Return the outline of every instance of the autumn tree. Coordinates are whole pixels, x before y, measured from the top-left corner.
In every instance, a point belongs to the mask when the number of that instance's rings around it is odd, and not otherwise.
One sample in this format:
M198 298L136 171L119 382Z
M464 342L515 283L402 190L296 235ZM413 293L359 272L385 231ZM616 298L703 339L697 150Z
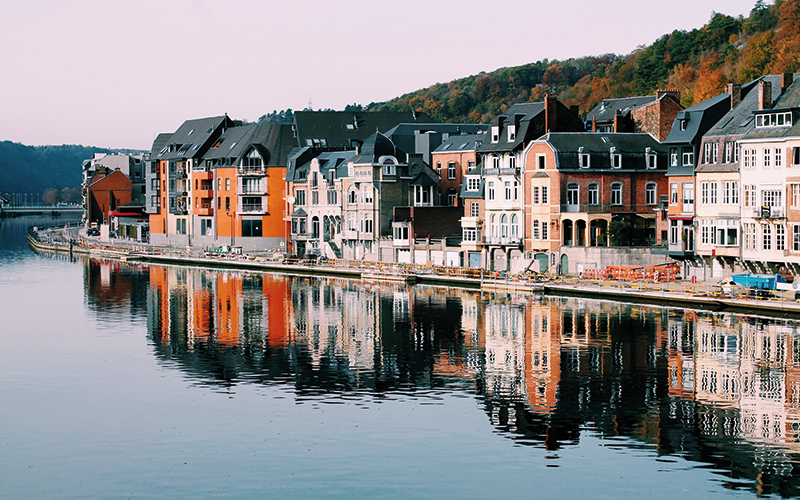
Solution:
M712 69L713 63L716 61L712 60L703 64L697 75L697 79L693 89L693 97L692 104L696 104L710 98L718 95L723 92L728 81L724 73L721 69Z
M765 75L773 61L776 50L774 36L772 31L766 31L755 35L749 40L739 71L739 81L746 82Z

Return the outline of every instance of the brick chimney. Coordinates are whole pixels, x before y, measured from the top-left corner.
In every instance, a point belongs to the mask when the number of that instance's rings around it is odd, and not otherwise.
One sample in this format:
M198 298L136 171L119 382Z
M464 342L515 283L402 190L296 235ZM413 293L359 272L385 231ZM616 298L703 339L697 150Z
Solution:
M781 77L781 94L785 93L788 88L793 82L793 73L788 72L790 73L783 73Z
M758 85L758 110L770 109L772 102L771 82L761 80Z
M592 120L592 132L597 132L596 117L593 117Z
M619 133L623 132L623 116L621 110L616 110L615 115L613 121L613 129L615 133Z
M544 101L545 119L545 133L554 132L558 132L557 113L557 107L558 101L556 95L548 93L545 97Z
M741 84L733 83L728 83L726 87L726 91L731 97L731 108L733 108L741 102Z

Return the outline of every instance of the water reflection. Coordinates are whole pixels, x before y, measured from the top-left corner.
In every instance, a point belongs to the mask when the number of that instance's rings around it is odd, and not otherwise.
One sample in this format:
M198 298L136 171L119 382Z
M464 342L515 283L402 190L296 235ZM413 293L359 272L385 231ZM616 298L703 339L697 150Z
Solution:
M596 300L486 294L445 288L370 284L351 281L158 266L136 268L125 264L91 261L85 266L90 305L101 315L127 311L145 316L156 355L167 365L183 371L196 383L228 391L243 383L269 384L289 388L297 401L338 403L392 397L434 398L442 391L476 395L496 432L520 444L542 448L555 457L564 446L577 446L585 432L601 437L611 445L649 449L665 458L679 456L714 467L730 488L747 487L763 494L798 495L797 462L800 447L800 334L794 321L624 304Z

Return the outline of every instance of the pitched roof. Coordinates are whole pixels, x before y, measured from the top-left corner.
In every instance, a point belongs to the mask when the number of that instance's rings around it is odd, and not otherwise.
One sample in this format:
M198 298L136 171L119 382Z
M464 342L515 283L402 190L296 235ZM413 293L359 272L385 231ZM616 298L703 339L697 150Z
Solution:
M586 114L585 121L590 124L593 120L597 122L613 122L615 116L618 110L624 116L628 114L633 110L657 101L657 95L650 96L633 97L610 99L604 99Z
M166 146L156 154L156 159L163 160L198 158L205 154L206 149L211 146L211 142L222 129L228 127L234 127L234 122L226 115L220 116L189 120L185 121L171 136Z
M297 136L297 145L336 149L348 149L354 146L353 140L360 144L369 136L377 131L387 131L402 123L433 123L433 119L424 113L381 111L377 112L311 111L299 111L294 113L294 125Z
M590 154L590 165L587 170L599 170L612 169L612 154L622 155L622 170L643 170L647 168L646 153L657 154L657 168L665 168L667 148L649 134L643 133L585 133L548 133L541 139L551 145L557 155L557 166L558 170L573 169L582 169L579 160L579 154Z
M793 82L779 98L774 103L772 108L763 110L754 110L753 115L776 112L786 112L800 108L800 75L793 75ZM792 137L800 136L800 121L797 114L793 113L792 126L780 126L752 128L744 137L744 139L765 138ZM780 92L780 83L777 84L773 83L773 97L775 94L775 86Z
M532 103L518 103L511 106L495 120L491 127L499 127L499 140L493 143L490 136L480 145L479 151L484 153L507 151L513 151L521 148L525 142L538 138L540 133L532 122L539 121L543 123L545 107L544 102L536 102ZM516 126L514 141L508 141L508 126L512 124ZM543 115L538 120L539 115Z
M486 133L481 133L479 134L470 134L451 136L438 147L434 151L434 153L439 153L463 151L475 151L486 137Z
M758 93L757 88L759 81L766 81L771 83L772 88L771 103L779 98L781 93L780 84L780 76L772 75L766 75L741 86L742 97L740 102L726 113L705 135L705 137L722 136L742 136L754 128L753 111L758 110Z
M723 93L678 112L670 133L663 144L689 144L698 145L702 136L716 124L719 120L730 108L730 94Z

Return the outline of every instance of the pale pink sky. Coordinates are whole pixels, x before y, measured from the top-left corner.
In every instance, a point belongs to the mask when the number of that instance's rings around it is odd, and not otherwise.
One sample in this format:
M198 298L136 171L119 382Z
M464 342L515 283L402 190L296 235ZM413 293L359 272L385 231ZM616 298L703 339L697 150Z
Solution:
M668 2L636 2L617 0L536 1L532 0L481 1L461 0L358 1L154 0L118 1L94 0L4 1L0 22L0 65L3 69L0 103L0 139L31 145L74 144L103 147L149 149L156 133L174 131L184 120L227 113L233 118L253 120L273 110L308 107L341 109L350 103L380 102L436 83L545 59L562 59L607 53L626 54L675 29L689 30L703 26L715 11L734 16L748 13L756 0L672 0Z

